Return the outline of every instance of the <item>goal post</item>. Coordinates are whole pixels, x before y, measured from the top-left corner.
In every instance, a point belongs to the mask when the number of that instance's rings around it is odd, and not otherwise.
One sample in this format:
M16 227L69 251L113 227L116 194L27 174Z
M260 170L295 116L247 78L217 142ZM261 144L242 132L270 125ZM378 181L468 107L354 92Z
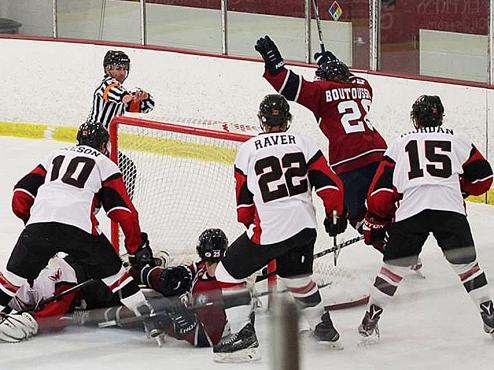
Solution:
M221 228L225 233L231 242L245 231L245 226L237 221L233 164L240 145L253 136L240 133L232 132L224 125L218 130L176 123L163 122L125 116L113 118L110 127L110 158L120 166L128 191L139 214L141 229L148 234L152 249L156 254L161 250L169 251L171 264L189 263L197 260L196 245L200 233L208 228ZM356 284L359 276L345 269L333 267L330 256L316 259L314 264L315 280L322 284L338 288L347 294L353 288L348 288L347 283L353 280ZM367 298L367 285L365 290L342 299L331 297L335 304L347 306L353 302L363 303L362 299ZM111 241L118 252L122 252L123 236L117 224L111 223ZM315 251L326 249L329 244L328 235L319 229ZM324 213L322 203L315 200L319 220L323 221ZM267 281L270 289L276 287L276 275L272 274ZM268 265L268 272L276 270L275 263ZM325 295L322 289L320 294Z

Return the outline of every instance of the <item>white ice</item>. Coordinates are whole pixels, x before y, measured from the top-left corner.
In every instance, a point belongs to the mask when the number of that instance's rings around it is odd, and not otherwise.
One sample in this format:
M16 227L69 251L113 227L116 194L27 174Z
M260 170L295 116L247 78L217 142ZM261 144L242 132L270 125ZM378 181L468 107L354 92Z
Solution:
M315 344L306 339L302 341L301 369L377 369L381 370L416 369L492 369L494 360L494 340L482 332L480 315L432 239L428 239L422 254L424 279L413 276L407 277L400 287L394 300L385 310L380 323L381 343L365 348L358 346L359 338L356 329L364 313L364 306L332 312L332 318L341 334L345 349L338 352L328 351L324 346ZM247 364L218 364L213 362L211 349L195 349L186 343L169 339L161 349L141 333L114 329L69 328L62 332L49 335L40 335L26 342L15 344L0 343L0 370L15 369L73 369L88 370L111 369L125 370L150 369L202 369L270 369L270 318L266 312L260 312L256 323L263 357L261 361ZM56 141L19 139L0 137L1 174L4 180L0 182L0 267L4 268L11 250L23 226L21 221L15 218L10 208L11 190L18 179L34 167L40 159L52 149L65 145ZM493 239L494 207L469 203L467 209L477 247L479 261L488 278L494 282L494 243ZM343 250L338 263L360 272L370 283L380 266L379 255L361 243Z

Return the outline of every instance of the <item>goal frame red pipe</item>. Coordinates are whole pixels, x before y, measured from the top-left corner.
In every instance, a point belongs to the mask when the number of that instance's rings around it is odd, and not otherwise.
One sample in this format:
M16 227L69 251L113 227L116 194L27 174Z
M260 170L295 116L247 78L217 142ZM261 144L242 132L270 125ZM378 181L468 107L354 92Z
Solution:
M220 139L224 139L237 142L245 142L253 136L244 134L202 128L149 120L122 116L114 117L109 125L110 147L110 159L118 165L118 129L119 125L125 125L141 127L179 133ZM117 253L120 253L120 245L118 235L118 223L111 221L111 242ZM276 275L274 274L268 278L268 286L273 289L276 284ZM276 264L274 260L267 265L268 272L276 271Z

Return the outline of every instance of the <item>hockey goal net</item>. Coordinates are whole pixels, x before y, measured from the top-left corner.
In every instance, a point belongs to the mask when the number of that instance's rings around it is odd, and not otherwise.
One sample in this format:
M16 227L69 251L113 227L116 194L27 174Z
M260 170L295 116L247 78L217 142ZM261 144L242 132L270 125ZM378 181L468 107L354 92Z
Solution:
M128 117L116 117L110 126L111 158L120 166L129 193L138 212L142 230L148 233L151 245L156 254L165 249L170 255L170 264L188 263L197 259L196 245L199 234L207 228L222 228L231 242L244 231L244 225L237 223L233 164L239 146L251 136L230 131L223 125L219 131L188 125L154 121ZM367 296L367 284L355 273L340 267L336 268L332 265L332 257L327 256L315 260L314 266L315 276L319 284L328 284L329 288L320 291L328 298L329 305L335 307L362 304ZM113 245L122 252L123 236L117 225L112 223L111 237ZM332 245L325 233L319 232L316 251ZM318 212L323 214L322 203L315 199Z

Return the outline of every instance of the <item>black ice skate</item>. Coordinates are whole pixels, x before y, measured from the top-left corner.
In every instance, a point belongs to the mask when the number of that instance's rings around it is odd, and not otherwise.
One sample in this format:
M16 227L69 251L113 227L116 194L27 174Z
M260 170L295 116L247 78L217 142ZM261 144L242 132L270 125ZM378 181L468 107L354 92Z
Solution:
M146 333L149 338L155 338L157 341L159 346L161 346L163 341L163 334L165 330L166 326L163 321L164 317L155 314L153 309L147 303L138 307L137 309L143 318L143 322L144 328Z
M259 344L254 327L250 321L239 332L228 335L220 340L220 342L213 347L213 356L215 362L246 362L260 359Z
M494 339L494 309L493 302L491 301L487 301L480 304L481 312L481 317L483 321L484 327L483 325L484 331L488 334L490 334Z
M325 312L321 318L321 322L316 325L313 335L316 340L321 343L327 344L333 349L339 349L337 350L343 349L343 346L339 340L340 336L338 332L334 327L329 312Z
M383 311L383 309L376 305L372 304L369 309L366 313L358 329L360 335L365 338L372 340L374 339L378 341L380 339L380 335L379 331L378 322Z

